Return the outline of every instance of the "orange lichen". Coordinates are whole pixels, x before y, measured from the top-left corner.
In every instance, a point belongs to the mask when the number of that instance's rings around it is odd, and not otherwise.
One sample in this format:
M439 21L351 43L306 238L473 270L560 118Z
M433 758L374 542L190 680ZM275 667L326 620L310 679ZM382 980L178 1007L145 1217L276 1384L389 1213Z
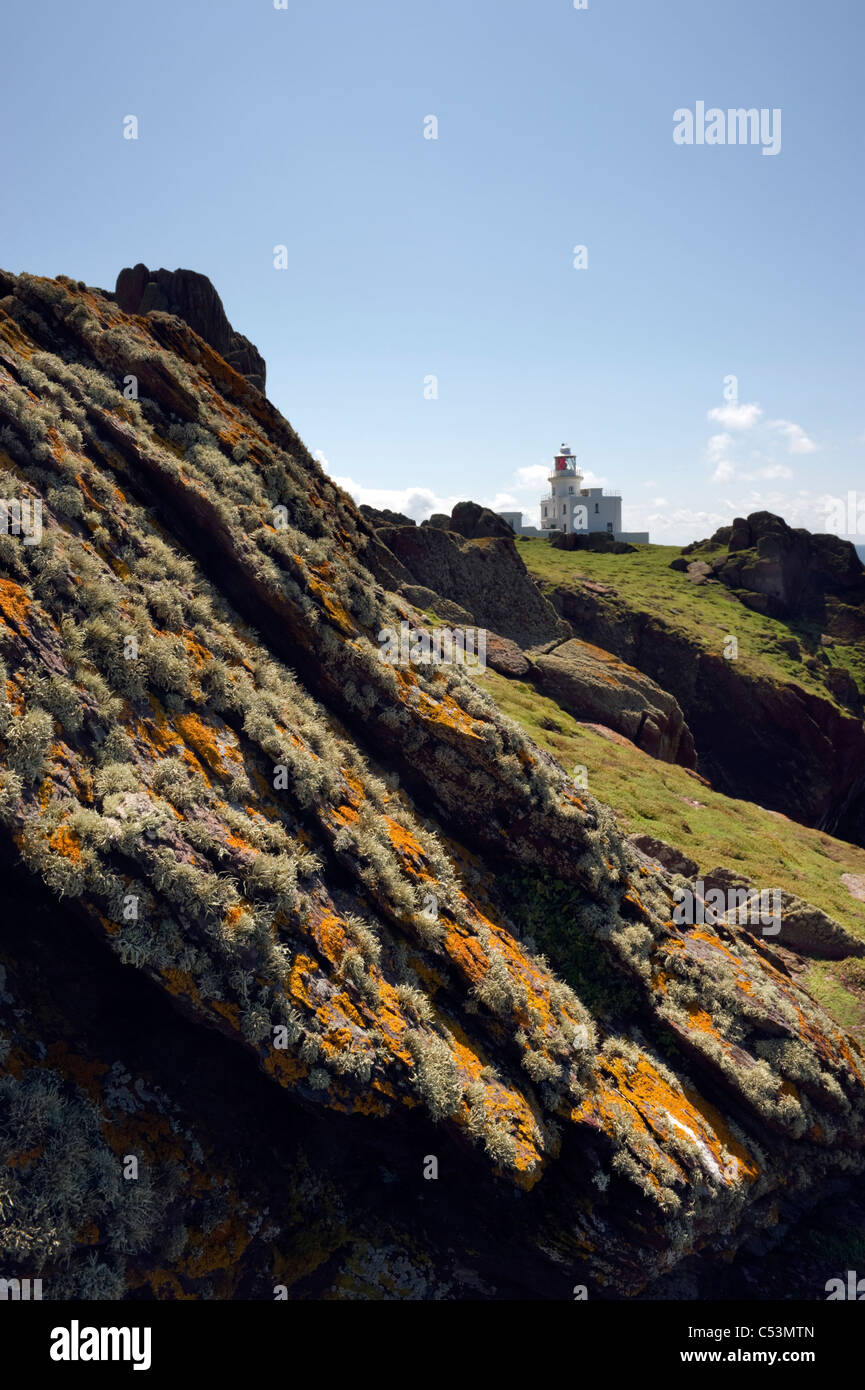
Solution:
M27 1150L20 1150L9 1155L6 1160L7 1167L16 1168L26 1169L40 1157L44 1151L44 1147L40 1143Z
M36 348L31 339L25 335L16 321L4 313L0 317L0 334L13 349L26 359L31 357Z
M217 1270L229 1268L237 1263L250 1243L252 1237L237 1216L231 1216L208 1235L193 1230L189 1237L189 1251L178 1263L178 1270L198 1279Z
M165 986L169 993L176 997L185 997L198 1007L203 1009L204 1005L197 986L192 976L178 968L164 968L159 972L165 982Z
M49 846L58 853L69 859L77 862L81 856L81 843L77 834L64 825L60 825L48 839Z
M92 1098L96 1098L100 1093L100 1078L108 1072L109 1067L97 1059L86 1057L70 1051L66 1043L62 1041L58 1041L48 1046L43 1060L45 1066L58 1071L74 1080Z
M401 824L385 814L382 819L391 842L403 857L403 867L414 876L427 880L432 880L433 876L422 867L426 861L425 851L415 836Z
M9 579L0 579L0 614L8 625L20 629L26 627L26 623L31 606L31 600L20 585Z
M320 580L315 577L314 571L310 568L307 573L307 585L309 590L319 601L328 617L337 629L345 636L352 637L357 630L350 616L343 605L332 591ZM303 567L302 557L296 556L295 560Z
M720 1038L720 1035L714 1024L710 1014L695 1004L690 1004L688 1008L690 1026L696 1030L710 1034L716 1038Z
M238 1006L222 1000L211 1000L211 1005L212 1009L227 1020L235 1031L239 1031L241 1022L240 1015L240 1011Z

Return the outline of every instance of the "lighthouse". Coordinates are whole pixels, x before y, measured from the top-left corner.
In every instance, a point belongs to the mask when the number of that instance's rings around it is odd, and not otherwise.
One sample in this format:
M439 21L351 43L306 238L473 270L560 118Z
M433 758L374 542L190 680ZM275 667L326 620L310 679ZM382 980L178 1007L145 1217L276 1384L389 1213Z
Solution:
M523 513L514 511L498 512L518 537L533 538L547 536L554 532L588 534L587 541L579 544L590 543L588 537L603 533L615 540L641 545L649 542L648 532L622 532L622 498L617 492L607 491L601 487L584 487L584 473L577 465L576 456L567 444L562 444L554 456L552 469L548 476L550 492L541 501L541 529L523 523Z
M541 502L541 529L546 532L556 530L568 533L587 530L588 510L581 492L583 475L577 466L576 457L567 444L562 444L554 457L553 469L549 476L550 494Z

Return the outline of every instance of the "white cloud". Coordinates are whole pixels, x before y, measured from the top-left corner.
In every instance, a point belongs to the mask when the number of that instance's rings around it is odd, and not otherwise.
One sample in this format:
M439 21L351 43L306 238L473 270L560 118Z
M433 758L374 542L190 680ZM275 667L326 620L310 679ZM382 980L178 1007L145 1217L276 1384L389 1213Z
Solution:
M732 436L728 433L721 433L710 436L707 447L710 462L714 462L723 457L733 443Z
M399 512L418 522L426 519L435 512L449 514L457 502L465 499L459 496L445 497L439 496L431 489L423 487L411 487L396 489L369 488L348 477L335 477L334 482L350 494L358 505L365 504L378 509L386 509Z
M684 544L694 540L709 538L721 525L728 524L732 518L732 513L699 510L681 507L671 510L669 504L657 511L645 504L625 504L623 506L623 529L630 531L648 531L652 542L659 544Z
M549 465L538 464L521 468L517 470L516 476L519 481L519 486L536 490L541 489L545 490L548 476L551 470Z
M710 437L707 444L707 460L710 467L714 467L712 481L718 483L729 482L735 475L735 465L728 457L728 453L734 441L731 435L727 433L719 433Z
M794 476L793 470L786 465L774 463L767 466L759 471L759 476L766 479L785 478L790 478Z
M745 430L752 428L756 423L762 413L761 407L755 403L733 404L712 408L707 413L707 418L720 424L726 429Z
M786 437L788 444L788 449L791 454L809 454L817 451L818 446L809 438L801 426L791 421L780 419L769 422L771 428L778 430Z
M710 464L717 463L724 459L733 442L732 436L727 433L720 433L710 437L707 446L707 451L708 459Z

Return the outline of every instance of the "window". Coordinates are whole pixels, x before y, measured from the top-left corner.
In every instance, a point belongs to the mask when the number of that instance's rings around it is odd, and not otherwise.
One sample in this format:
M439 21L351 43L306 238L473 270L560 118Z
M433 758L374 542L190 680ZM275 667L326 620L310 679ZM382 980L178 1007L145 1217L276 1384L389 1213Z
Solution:
M613 523L611 522L607 522L607 532L612 533L613 531Z
M597 514L599 511L599 505L596 501L595 506L595 513Z
M566 513L566 505L563 501L561 509L564 516Z
M574 488L572 484L570 487L569 485L569 494L573 494L574 492Z

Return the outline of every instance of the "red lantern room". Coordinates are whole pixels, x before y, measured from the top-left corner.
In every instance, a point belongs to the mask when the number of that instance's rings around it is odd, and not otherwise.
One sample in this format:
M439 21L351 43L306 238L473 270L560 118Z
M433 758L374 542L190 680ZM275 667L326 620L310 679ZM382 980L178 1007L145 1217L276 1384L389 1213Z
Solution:
M576 470L576 457L572 452L567 444L562 444L559 451L554 457L554 474L571 473Z

